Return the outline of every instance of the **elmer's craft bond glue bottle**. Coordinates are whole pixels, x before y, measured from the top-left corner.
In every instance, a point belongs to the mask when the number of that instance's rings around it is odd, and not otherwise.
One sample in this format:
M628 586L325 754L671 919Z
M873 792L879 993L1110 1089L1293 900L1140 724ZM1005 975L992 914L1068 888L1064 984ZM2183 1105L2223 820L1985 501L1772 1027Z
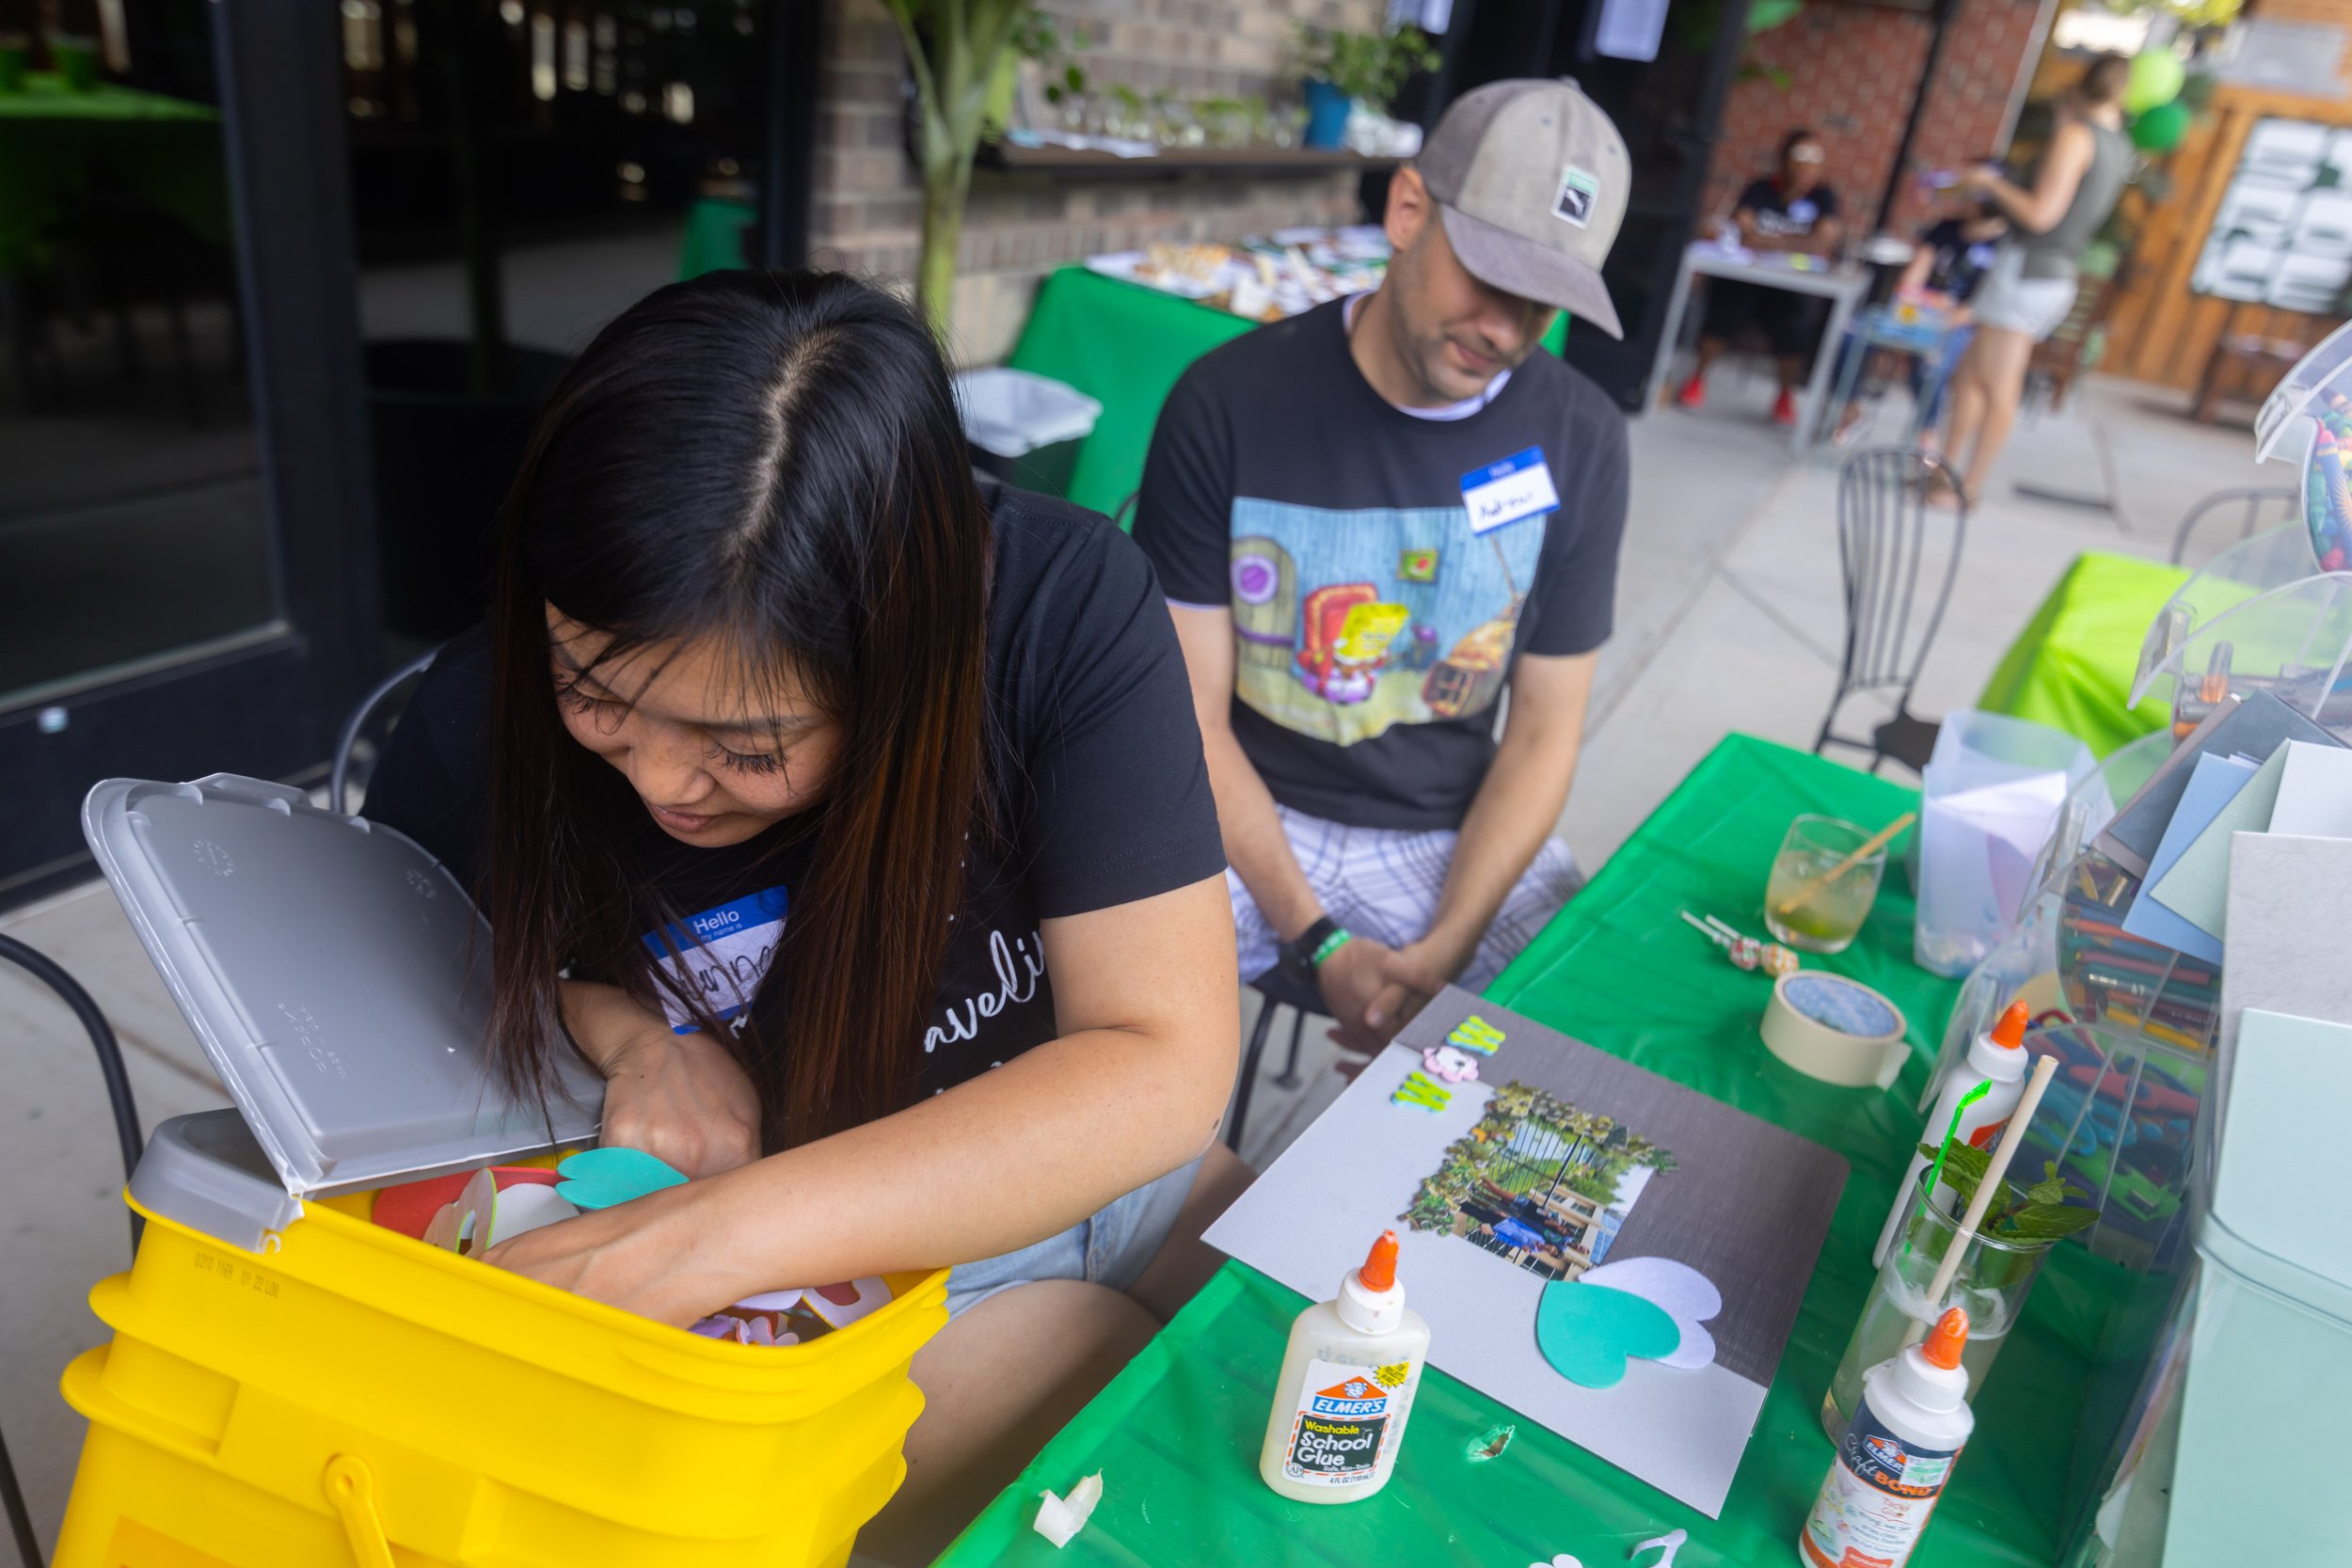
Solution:
M2030 1059L2022 1043L2030 1015L2026 1002L2010 1003L1991 1032L1975 1037L1963 1062L1953 1068L1928 1117L1922 1142L1941 1145L1960 1101L1982 1083L1991 1085L1985 1094L1960 1114L1956 1140L1988 1151L2008 1123L2022 1097ZM1915 1149L1873 1255L1873 1265L1882 1268L1915 1203L1916 1178L1931 1162Z
M1371 1497L1383 1487L1392 1472L1431 1335L1422 1318L1404 1307L1404 1291L1394 1282L1398 1240L1392 1229L1375 1242L1363 1266L1345 1275L1337 1299L1309 1307L1297 1317L1291 1332L1261 1457L1260 1473L1268 1486L1287 1498L1307 1503L1343 1503Z
M1903 1568L1924 1531L1974 1422L1964 1400L1967 1377L1960 1363L1969 1327L1965 1311L1955 1307L1945 1313L1924 1345L1910 1347L1867 1371L1858 1407L1799 1540L1801 1559L1810 1568Z

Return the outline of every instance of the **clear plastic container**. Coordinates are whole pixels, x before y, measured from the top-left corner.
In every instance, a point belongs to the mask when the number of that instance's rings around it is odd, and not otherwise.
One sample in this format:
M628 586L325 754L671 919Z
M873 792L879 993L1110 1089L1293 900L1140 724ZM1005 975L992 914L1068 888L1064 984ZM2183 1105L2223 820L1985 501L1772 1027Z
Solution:
M2052 1242L2007 1243L1981 1233L1970 1241L1951 1285L1938 1301L1927 1297L1949 1244L1959 1233L1958 1218L1927 1198L1929 1170L1922 1170L1911 1185L1911 1214L1876 1279L1822 1403L1821 1421L1833 1443L1841 1441L1862 1391L1864 1374L1911 1344L1921 1342L1945 1311L1956 1306L1968 1312L1969 1331L1962 1366L1968 1375L1967 1398L1973 1401L2017 1320Z
M2067 795L2094 770L2094 761L2083 741L2049 727L2004 716L1962 710L1947 717L1923 778L1915 956L1919 965L1942 975L1963 975L2012 929L2029 889L2037 858L2056 825Z
M1766 895L1766 923L1772 936L1791 947L1826 956L1840 953L1851 944L1874 904L1886 861L1883 847L1846 863L1873 835L1867 828L1826 816L1808 814L1794 818L1772 863Z

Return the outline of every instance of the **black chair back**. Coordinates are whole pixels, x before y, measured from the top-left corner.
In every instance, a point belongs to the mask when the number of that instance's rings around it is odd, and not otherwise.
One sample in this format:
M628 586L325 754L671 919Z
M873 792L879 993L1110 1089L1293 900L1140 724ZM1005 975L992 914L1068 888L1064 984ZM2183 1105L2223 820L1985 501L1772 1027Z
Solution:
M1814 751L1834 743L1873 752L1873 772L1888 755L1920 769L1932 744L1935 726L1910 714L1909 702L1950 597L1966 530L1967 504L1956 478L1939 458L1903 447L1858 452L1842 467L1838 497L1839 546L1846 614L1846 636L1837 687ZM1858 693L1892 694L1896 716L1866 740L1836 734L1835 725L1846 700ZM1930 503L1941 492L1958 502L1950 511Z
M2184 564L2191 537L2210 519L2233 519L2238 525L2237 544L2250 538L2265 526L2273 527L2294 520L2300 493L2292 486L2253 486L2217 491L2197 502L2180 523L2172 544L2169 561L2174 565Z

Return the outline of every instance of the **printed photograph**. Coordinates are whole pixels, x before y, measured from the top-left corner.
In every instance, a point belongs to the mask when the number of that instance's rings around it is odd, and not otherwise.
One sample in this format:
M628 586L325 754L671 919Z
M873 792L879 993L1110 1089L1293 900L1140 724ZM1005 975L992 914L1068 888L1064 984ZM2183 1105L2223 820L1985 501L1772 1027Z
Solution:
M1673 1154L1621 1122L1513 1081L1494 1093L1473 1131L1449 1147L1438 1169L1421 1181L1410 1209L1398 1217L1416 1231L1446 1231L1549 1280L1570 1280L1604 1260L1624 1222L1653 1179L1676 1169Z

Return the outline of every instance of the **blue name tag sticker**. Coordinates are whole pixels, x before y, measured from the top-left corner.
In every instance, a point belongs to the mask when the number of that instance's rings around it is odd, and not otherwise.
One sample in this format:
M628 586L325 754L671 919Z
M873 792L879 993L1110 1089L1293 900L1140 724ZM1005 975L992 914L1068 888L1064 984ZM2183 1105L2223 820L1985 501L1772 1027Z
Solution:
M1481 535L1523 519L1557 510L1561 502L1541 447L1532 447L1499 462L1462 476L1462 496L1472 533Z
M717 1018L725 1022L747 1009L774 957L788 907L787 890L780 886L747 895L693 915L642 939L674 984L699 997ZM660 1001L675 1034L694 1033L698 1026L679 998L664 990Z

